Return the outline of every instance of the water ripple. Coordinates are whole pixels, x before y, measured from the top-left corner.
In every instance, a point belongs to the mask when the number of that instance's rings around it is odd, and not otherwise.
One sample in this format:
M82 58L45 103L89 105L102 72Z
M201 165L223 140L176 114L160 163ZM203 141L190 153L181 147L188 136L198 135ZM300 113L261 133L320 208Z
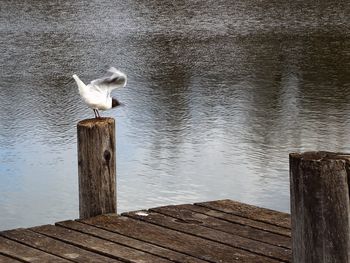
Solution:
M288 153L293 151L320 150L349 151L348 139L350 86L350 48L348 14L349 2L279 1L239 0L232 3L226 0L212 1L147 1L136 0L116 3L109 1L36 1L2 0L0 12L0 69L0 211L0 229L42 224L77 217L77 187L76 124L79 120L92 117L93 113L81 101L71 75L76 73L86 82L100 76L108 66L112 65L126 72L129 79L127 88L112 93L127 106L101 114L117 118L117 144L118 198L119 212L177 203L189 203L211 199L230 198L285 211L289 210Z

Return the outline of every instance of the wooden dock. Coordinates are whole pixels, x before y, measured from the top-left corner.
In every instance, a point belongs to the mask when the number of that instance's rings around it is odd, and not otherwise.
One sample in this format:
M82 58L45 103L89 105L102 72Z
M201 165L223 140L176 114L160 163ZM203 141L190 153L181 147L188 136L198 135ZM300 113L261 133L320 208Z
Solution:
M289 214L253 206L229 200L221 200L187 205L181 205L160 207L147 210L125 213L121 215L109 214L81 220L59 222L54 225L46 225L24 229L17 229L0 232L0 262L137 262L143 263L170 262L291 262L291 239L290 218Z

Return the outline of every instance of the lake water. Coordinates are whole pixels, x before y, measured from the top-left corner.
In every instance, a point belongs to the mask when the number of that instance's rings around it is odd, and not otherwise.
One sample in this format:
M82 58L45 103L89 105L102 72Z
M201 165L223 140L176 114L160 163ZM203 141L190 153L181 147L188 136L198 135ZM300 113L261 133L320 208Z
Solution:
M350 152L349 132L350 126L350 3L346 1L301 1L229 0L145 1L140 0L118 1L39 1L1 0L0 8L0 229L30 226L78 217L77 157L76 152L76 125L79 120L92 117L94 113L81 102L72 74L77 74L86 82L101 76L109 66L114 66L125 72L129 79L127 87L113 94L127 106L102 113L117 119L117 170L118 212L165 205L229 198L282 211L289 211L289 189L288 154L295 151L322 150Z

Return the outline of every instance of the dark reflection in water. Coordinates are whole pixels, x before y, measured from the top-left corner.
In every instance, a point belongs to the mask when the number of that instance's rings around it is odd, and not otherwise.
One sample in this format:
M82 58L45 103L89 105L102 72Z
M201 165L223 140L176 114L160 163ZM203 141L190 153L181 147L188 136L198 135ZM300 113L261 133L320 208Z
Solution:
M350 68L349 12L350 4L346 1L294 1L209 1L147 1L137 0L118 3L111 1L38 1L32 2L2 0L0 11L0 172L0 229L48 223L78 216L76 144L76 122L94 114L82 104L70 75L76 73L85 81L99 77L110 64L124 71L129 75L128 87L114 93L127 106L104 113L117 119L117 140L118 202L119 212L167 204L184 203L223 198L229 198L289 212L288 153L293 151L318 150L350 151L346 132L349 128Z

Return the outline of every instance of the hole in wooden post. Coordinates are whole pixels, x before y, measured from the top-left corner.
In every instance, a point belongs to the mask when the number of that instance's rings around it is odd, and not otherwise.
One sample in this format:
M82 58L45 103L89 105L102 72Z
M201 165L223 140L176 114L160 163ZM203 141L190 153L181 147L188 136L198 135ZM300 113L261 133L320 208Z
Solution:
M111 153L107 150L105 150L104 153L104 158L108 164L109 160L110 162L111 157Z
M103 155L106 162L107 167L108 171L109 175L111 171L110 170L110 164L111 154L109 150L105 150Z

